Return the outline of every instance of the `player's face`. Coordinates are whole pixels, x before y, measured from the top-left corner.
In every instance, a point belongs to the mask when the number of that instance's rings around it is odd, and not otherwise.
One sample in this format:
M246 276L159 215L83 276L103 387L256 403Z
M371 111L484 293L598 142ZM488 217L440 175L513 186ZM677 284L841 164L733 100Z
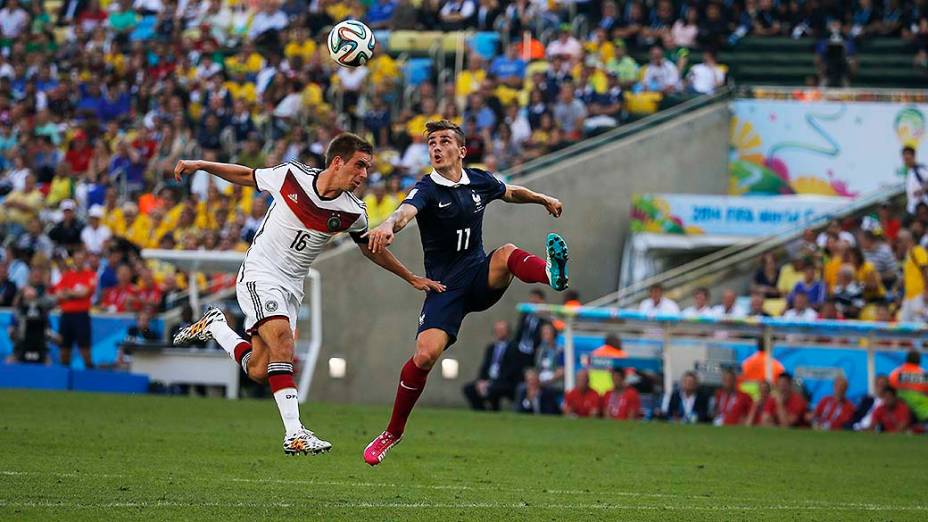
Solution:
M436 170L448 169L457 165L460 165L466 153L466 148L459 145L454 132L451 130L441 130L433 133L428 137L427 144L432 167Z
M357 150L347 162L343 162L338 169L338 177L342 184L342 189L354 192L367 178L368 170L372 164L372 155Z

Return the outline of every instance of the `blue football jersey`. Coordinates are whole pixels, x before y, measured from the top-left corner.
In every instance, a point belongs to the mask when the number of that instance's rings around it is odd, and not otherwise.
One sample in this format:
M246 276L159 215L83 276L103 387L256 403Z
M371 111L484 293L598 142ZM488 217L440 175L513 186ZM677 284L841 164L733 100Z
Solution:
M408 194L404 202L418 208L417 219L424 252L426 273L428 277L448 285L453 284L456 276L483 262L486 257L482 241L482 221L487 204L504 196L506 188L505 184L489 173L480 169L465 168L461 181L455 184L435 172L423 177Z

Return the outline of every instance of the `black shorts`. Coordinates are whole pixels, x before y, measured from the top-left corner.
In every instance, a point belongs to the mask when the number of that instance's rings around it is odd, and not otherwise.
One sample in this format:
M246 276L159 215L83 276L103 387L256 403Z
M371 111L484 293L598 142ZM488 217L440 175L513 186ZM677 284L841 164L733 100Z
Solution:
M482 263L463 273L456 276L453 284L449 285L444 293L428 292L420 314L417 334L433 328L445 331L450 338L447 348L456 342L458 331L465 316L470 313L486 310L498 302L508 288L493 289L489 287L488 281L491 252Z
M88 312L69 312L61 314L59 324L59 332L62 339L61 348L69 350L76 344L79 347L91 347L91 319Z

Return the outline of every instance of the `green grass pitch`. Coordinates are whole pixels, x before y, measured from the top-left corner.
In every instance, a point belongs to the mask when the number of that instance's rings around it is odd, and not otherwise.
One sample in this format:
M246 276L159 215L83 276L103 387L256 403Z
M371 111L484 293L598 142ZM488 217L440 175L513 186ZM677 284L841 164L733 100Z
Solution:
M303 422L335 444L331 454L312 457L285 457L281 451L282 429L273 401L204 399L22 391L2 391L0 399L0 520L263 520L645 520L925 520L928 516L928 441L924 437L712 427L528 417L421 408L414 412L406 438L377 469L368 467L361 459L362 448L386 423L389 408L318 404L303 405Z

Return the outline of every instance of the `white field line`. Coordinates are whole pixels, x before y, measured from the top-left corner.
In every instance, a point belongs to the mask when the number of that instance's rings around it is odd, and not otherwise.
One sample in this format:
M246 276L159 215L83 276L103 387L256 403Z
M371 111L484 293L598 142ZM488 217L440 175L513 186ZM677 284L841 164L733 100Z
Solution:
M114 508L172 508L176 507L191 508L203 507L226 508L293 508L298 507L340 509L377 508L398 509L514 509L533 510L537 509L623 511L696 511L719 512L746 511L820 511L825 510L866 511L928 511L928 506L875 506L852 508L836 508L832 506L788 505L739 505L693 506L667 505L646 506L636 505L548 503L531 504L526 503L462 502L321 502L317 503L271 502L179 502L172 501L138 502L102 502L6 501L0 500L0 507L29 508L103 509Z
M520 503L516 504L467 502L455 503L380 503L374 502L340 503L324 502L316 504L306 504L328 507L369 507L420 508L432 507L450 509L457 508L520 508L557 509L594 509L635 510L669 509L714 511L757 510L810 510L833 509L873 511L928 511L928 506L913 505L905 506L868 503L838 502L811 499L798 501L799 505L758 506L754 505L686 506L631 506L607 504L538 504ZM272 483L290 485L295 484L325 486L387 488L402 488L463 491L487 491L523 494L574 495L598 495L606 497L651 498L712 501L734 503L747 503L762 502L757 499L674 494L609 491L535 489L488 486L407 484L381 482L337 481L325 480L229 478L232 482L247 483ZM36 503L25 502L18 504L0 499L0 506L47 507L136 507L213 506L212 503L139 502L111 503L59 503L48 501ZM35 475L46 475L60 477L79 477L77 473L45 472L31 472L7 470L0 470L0 476ZM291 507L293 504L267 502L263 503L216 503L215 506L263 507ZM128 475L93 474L94 477L120 478Z

